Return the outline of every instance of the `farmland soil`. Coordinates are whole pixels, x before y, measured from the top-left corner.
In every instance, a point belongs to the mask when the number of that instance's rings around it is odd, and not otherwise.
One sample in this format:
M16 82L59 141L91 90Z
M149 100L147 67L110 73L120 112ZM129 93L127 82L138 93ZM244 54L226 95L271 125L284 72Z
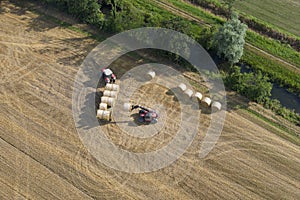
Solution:
M203 113L200 117L201 126L195 139L182 157L167 167L154 172L138 174L131 174L114 170L94 159L82 143L76 131L72 113L72 94L75 77L85 56L99 43L85 35L60 26L43 15L32 12L25 7L21 8L8 1L1 1L0 24L0 146L0 199L300 199L300 147L272 133L281 130L270 129L257 119L252 118L232 106L227 112L226 121L220 138L214 149L203 160L197 156L210 121L210 115ZM123 149L139 152L154 151L169 142L179 125L171 120L164 125L164 133L147 140L132 139L126 136L112 123L100 123L109 138ZM166 88L155 85L144 88L162 94L144 98L138 92L134 95L150 105L156 100L175 111L169 115L176 119L178 107L166 93ZM121 70L116 72L118 77L128 69L129 64L140 62L129 56L125 56L117 63ZM248 104L242 99L236 99L235 103ZM300 132L299 127L290 125L295 132Z

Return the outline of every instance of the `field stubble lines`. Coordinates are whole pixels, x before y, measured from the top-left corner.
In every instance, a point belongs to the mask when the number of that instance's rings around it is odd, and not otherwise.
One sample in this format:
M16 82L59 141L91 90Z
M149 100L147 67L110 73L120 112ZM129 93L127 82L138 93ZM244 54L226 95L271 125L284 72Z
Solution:
M28 194L25 194L22 190L18 189L18 186L22 186L19 184L15 182L17 181L13 182L16 184L12 184L8 181L4 179L2 181L0 178L0 189L1 187L0 194L0 198L3 199L10 199L13 197L16 199L28 199ZM7 173L12 174L16 174L15 169L16 168L12 168L8 169L8 163L4 163L4 164L0 162L1 169L5 170ZM10 177L8 178L11 180L14 178ZM2 173L1 175L2 179L5 175L2 176Z
M49 139L53 140L51 133L48 138L43 139L40 137L39 130L30 130L30 133L24 129L23 125L19 125L15 120L13 121L10 119L3 121L3 118L1 121L5 122L9 127L14 127L14 132L10 131L10 135L0 137L12 145L20 151L23 152L31 158L38 162L52 172L64 180L68 182L73 185L79 189L83 186L87 186L93 191L98 191L100 194L105 191L106 194L112 196L112 188L116 187L119 183L114 179L106 179L102 177L95 177L97 174L87 171L83 169L78 165L74 165L73 156L76 152L76 150L66 151L67 148L62 146L61 142L57 141L57 142L53 144L49 143ZM69 147L73 146L75 149L75 143L66 145ZM104 184L103 186L99 187L100 182ZM18 131L22 131L24 133L20 135ZM93 168L97 170L101 170L101 168ZM15 140L16 137L19 140ZM30 169L34 169L31 166ZM74 177L76 181L74 183ZM115 184L109 184L113 182ZM87 193L83 191L81 192ZM15 135L18 134L19 136ZM75 168L73 167L78 166Z
M251 127L254 127L252 122L242 118L237 114L235 112L225 126L225 131L230 123L232 132L226 131L226 135L222 135L221 140L215 149L215 154L207 156L206 161L212 160L219 163L226 162L224 159L231 157L231 162L222 166L222 171L228 169L242 169L241 173L246 173L243 175L252 179L248 180L252 182L254 181L252 176L256 176L263 186L267 181L272 182L277 179L282 181L275 184L283 188L289 185L288 188L295 193L295 188L297 188L297 182L299 182L300 177L298 176L287 178L291 174L297 173L300 169L294 162L300 163L300 159L297 159L290 161L295 167L285 164L289 157L295 157L299 151L299 148L295 145L283 142L279 137L273 136L268 133L269 137L265 137L267 136L258 134L263 132L263 126L250 132L248 130L246 135L234 129L240 124L243 127L249 123ZM222 145L222 138L225 137L231 140L239 135L243 135L241 139L248 141L241 143L235 140L234 142L230 142L228 147ZM294 145L293 151L290 152L283 149L291 147L287 145ZM235 173L229 172L227 173L232 175L233 180L238 180ZM238 158L237 162L232 161L233 158ZM227 168L231 165L238 165L233 167ZM281 152L278 156L277 150ZM270 143L273 145L264 145ZM252 169L253 173L248 170ZM279 145L282 149L278 149ZM272 141L266 139L268 138ZM267 174L270 173L270 176ZM232 120L234 120L234 124Z
M11 186L13 185L8 184L7 181L4 181L0 179L0 189L1 187L0 194L0 198L3 199L8 199L12 197L16 197L14 198L21 200L26 199L26 196L17 191L14 187Z
M41 108L41 104L36 104L36 101L31 101L33 100L24 98L24 94L27 93L26 89L22 88L24 93L20 94L20 99L14 97L14 101L16 105L21 105L23 106L16 109L20 112L16 112L14 103L10 106L5 107L12 110L7 112L12 114L7 121L2 123L8 125L11 120L13 120L17 123L19 127L28 128L30 127L35 128L30 130L31 134L29 135L35 136L37 140L41 139L46 142L50 145L56 146L55 150L59 151L59 155L53 156L47 155L47 157L56 158L60 157L66 163L66 159L62 155L71 152L76 152L76 149L70 149L70 147L75 148L75 144L71 143L75 136L70 138L71 134L68 133L74 133L73 127L71 130L62 131L67 124L72 124L72 122L65 122L64 120L60 120L56 121L56 117L52 117L48 115L43 114L44 112L38 109ZM25 143L22 147L26 147L30 146L30 148L39 149L41 145L35 140L31 138L30 141L35 141L34 144L38 145L38 147L34 147L34 145ZM84 172L80 170L76 169L76 173L81 176L84 174L91 173L88 171ZM24 119L24 117L18 115L17 113L21 114L23 113L30 118L24 120L18 120L18 118ZM39 134L36 133L44 133L44 138ZM51 107L50 105L44 104L47 105L42 107ZM64 117L64 119L70 119L70 117ZM79 144L77 138L75 143ZM46 128L44 130L40 129L42 127ZM74 165L73 161L70 165L70 166ZM10 127L16 127L14 124ZM84 158L79 159L84 161ZM73 179L74 175L70 177ZM104 173L100 176L103 177ZM77 178L74 179L78 182ZM22 102L24 103L20 104L20 101ZM40 160L39 157L38 155L38 160ZM29 93L28 95L33 95ZM60 130L58 132L55 130ZM45 165L49 166L47 163ZM117 183L113 185L118 185ZM25 148L20 147L21 149ZM73 156L69 156L70 158ZM52 136L57 135L54 137ZM53 113L53 111L50 112ZM34 121L35 125L33 123Z
M36 32L31 30L29 31L23 27L27 22L19 19L12 14L3 14L14 22L8 24L8 26L1 35L0 38L1 38L0 45L4 46L5 50L0 55L9 60L10 63L3 63L2 67L6 70L19 65L18 69L9 71L4 73L4 77L1 81L3 84L13 80L17 81L28 75L32 72L42 67L41 65L47 65L46 67L57 67L57 63L56 66L50 66L55 63L50 61L57 59L57 52L63 52L67 48L63 42L69 42L68 47L70 48L78 43L71 41L72 33L68 29L63 31L66 31L65 38L59 38L56 36L57 28L47 30L44 32ZM67 69L62 70L69 75L73 71L72 75L78 70L68 65ZM74 47L71 52L68 48L68 52L74 55L78 56L77 48ZM9 30L13 30L12 26L18 26L18 31L13 33L9 32ZM21 63L21 59L24 62L24 57L31 59L26 63ZM57 50L55 52L51 52L47 51L52 48ZM40 51L44 51L46 54L45 56L41 56ZM80 41L81 37L84 41L84 37L76 35ZM42 41L42 38L48 38L47 41ZM80 54L84 54L87 52L80 52ZM63 74L64 73L58 70L56 71ZM48 37L50 33L51 37ZM40 42L33 42L38 41ZM14 58L16 59L9 59ZM28 71L25 73L23 72Z
M5 177L6 177L5 181L13 188L27 198L53 198L57 199L64 196L65 198L76 197L87 198L88 196L68 182L64 178L60 176L47 166L42 163L31 156L29 152L25 152L21 150L16 146L1 138L0 141L0 149L6 153L2 154L6 156L5 168L4 166L5 171L11 173L6 173ZM27 170L22 169L23 164L28 165ZM16 160L9 159L9 158L15 156ZM33 180L32 177L36 177Z

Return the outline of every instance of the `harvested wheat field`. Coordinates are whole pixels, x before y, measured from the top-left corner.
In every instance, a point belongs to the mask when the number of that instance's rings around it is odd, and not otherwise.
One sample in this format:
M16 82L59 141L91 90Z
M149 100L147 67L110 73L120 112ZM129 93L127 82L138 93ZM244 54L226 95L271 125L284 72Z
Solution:
M200 159L198 156L202 141L210 119L210 113L202 113L200 117L201 126L197 135L183 156L167 167L149 173L128 173L115 170L99 162L90 154L82 143L75 127L72 112L72 94L75 77L85 56L99 43L83 34L58 25L46 16L29 10L36 7L31 4L24 8L20 8L14 3L7 1L1 1L0 26L0 67L1 71L0 88L0 165L0 199L300 199L300 146L277 135L289 136L280 129L240 109L232 109L231 103L251 106L259 112L263 112L268 118L270 114L255 104L249 105L242 98L229 94L229 106L223 131L214 149L204 158ZM181 111L173 96L167 94L168 90L160 85L144 85L140 91L134 94L136 99L143 99L148 106L153 106L158 100L167 110L167 119L162 128L160 133L149 139L139 139L126 135L113 123L99 123L113 143L126 150L136 152L156 151L170 141L178 128L177 113ZM131 63L140 63L131 57L124 56L116 64L124 70ZM288 125L290 131L300 133L299 126ZM53 16L69 20L52 12ZM120 69L116 75L125 73ZM282 120L282 124L288 123Z

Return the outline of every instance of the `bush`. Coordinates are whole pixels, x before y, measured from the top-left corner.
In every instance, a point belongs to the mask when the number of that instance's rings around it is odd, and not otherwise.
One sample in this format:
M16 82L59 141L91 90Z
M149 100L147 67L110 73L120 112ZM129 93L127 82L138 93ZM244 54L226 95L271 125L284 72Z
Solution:
M263 73L268 75L272 81L282 86L288 87L289 91L296 93L299 97L300 95L300 82L299 75L296 73L288 69L283 65L282 65L275 61L261 56L251 51L246 49L242 58L242 61L250 65L254 70L258 71L262 71Z
M257 74L251 73L241 73L239 67L235 66L231 70L228 75L224 75L224 82L226 86L244 96L245 96L251 100L255 101L262 104L266 108L271 110L278 115L279 115L293 123L297 124L300 120L300 115L296 113L292 110L286 108L282 106L279 100L275 99L270 99L272 87L272 84L269 82L267 77L262 75L259 71Z
M300 115L294 112L294 110L286 109L288 108L283 107L277 99L273 99L267 98L263 103L264 107L268 109L270 109L278 115L279 115L288 120L296 124L300 122Z
M104 20L104 16L102 12L100 10L100 5L99 5L97 0L43 0L44 2L56 5L59 9L66 11L79 19L84 22L93 25L98 26L96 27L101 28L103 24Z
M200 31L200 36L198 40L196 41L198 42L207 50L211 50L213 46L213 38L216 32L216 27L214 26L210 26L212 27L207 27L203 28L201 32Z
M251 100L255 101L259 103L264 102L264 100L271 96L272 85L269 81L268 77L267 76L263 76L261 72L256 73L258 74L250 73L241 73L239 67L235 66L231 70L227 76L225 76L225 80L224 81L226 86L233 90L238 92L240 94L245 96Z
M109 4L112 8L105 24L106 31L107 30L114 32L120 32L126 30L132 29L144 26L145 17L143 16L145 15L143 11L137 8L129 1L108 1L108 6Z

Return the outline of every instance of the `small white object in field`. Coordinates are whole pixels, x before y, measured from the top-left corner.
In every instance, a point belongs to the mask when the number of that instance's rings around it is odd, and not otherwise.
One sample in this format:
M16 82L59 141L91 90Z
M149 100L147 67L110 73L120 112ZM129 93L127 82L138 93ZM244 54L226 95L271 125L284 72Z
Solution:
M156 73L153 71L149 71L147 74L150 79L153 79L155 77Z
M187 88L185 84L184 83L180 83L178 87L183 91L185 91Z
M102 110L107 110L107 104L105 103L100 103L99 105L99 109Z
M129 103L124 103L124 110L129 111L130 111L131 107L131 104Z
M103 96L101 98L101 102L104 103L106 103L107 102L109 97Z
M221 109L221 103L219 102L214 101L211 106L212 107L212 111L214 112L222 110Z
M194 96L199 100L201 101L201 100L203 96L200 92L196 92Z
M110 106L112 106L114 104L115 98L104 96L101 97L101 102L104 103L105 103Z
M204 97L202 101L203 104L207 106L210 106L211 104L211 99L208 97Z
M101 109L97 110L97 116L99 119L110 120L111 115L110 111L106 110L99 110Z
M115 84L106 84L105 89L106 90L114 91L118 91L119 89L119 85Z
M194 92L190 89L186 89L188 90L184 90L186 91L184 92L188 97L192 97L193 93Z
M97 111L97 115L96 116L101 119L102 118L103 110L98 109Z
M103 96L104 96L116 98L117 96L117 91L105 90L104 89Z

